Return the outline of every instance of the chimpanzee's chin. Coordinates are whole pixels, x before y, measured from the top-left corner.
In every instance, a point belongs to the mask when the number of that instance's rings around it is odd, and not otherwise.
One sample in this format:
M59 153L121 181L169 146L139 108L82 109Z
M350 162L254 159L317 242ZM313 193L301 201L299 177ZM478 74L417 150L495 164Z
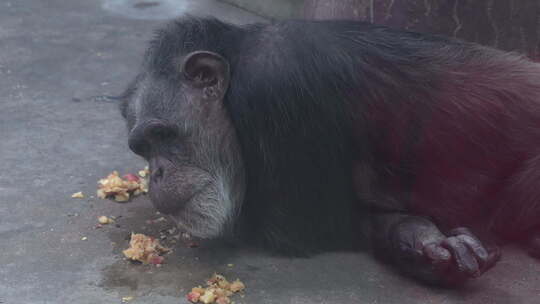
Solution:
M169 214L170 217L175 223L180 230L189 234L194 237L205 239L211 239L219 237L221 234L221 225L212 222L212 220L196 213L191 213L187 210L183 210L175 214Z

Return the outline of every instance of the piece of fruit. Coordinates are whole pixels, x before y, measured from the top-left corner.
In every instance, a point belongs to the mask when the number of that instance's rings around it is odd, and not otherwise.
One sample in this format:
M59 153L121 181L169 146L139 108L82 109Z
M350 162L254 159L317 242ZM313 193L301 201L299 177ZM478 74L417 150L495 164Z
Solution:
M230 304L231 302L230 298L226 297L218 297L215 302L215 303L220 304Z
M187 297L187 300L193 303L197 303L198 302L200 297L201 297L201 294L197 292L193 292L193 291L189 293L188 293L186 297Z
M83 193L81 192L77 192L71 195L73 196L70 197L75 198L83 198L85 197Z
M138 261L142 262L146 264L152 264L159 265L163 263L164 259L161 255L170 251L170 249L162 246L157 239L147 236L143 234L131 234L130 247L123 251L124 256L129 259Z
M128 181L134 182L138 182L140 179L139 177L133 174L130 173L125 175L124 174L123 179L124 179Z
M98 218L98 222L103 225L112 223L114 221L106 216L101 216Z
M236 280L230 284L230 290L235 293L241 291L245 289L245 285L238 279Z
M211 290L207 289L203 295L199 298L199 302L200 301L205 304L209 304L214 302L216 298L215 294L214 294L213 290Z
M201 302L206 304L211 303L224 304L228 304L232 303L229 297L230 297L235 293L241 291L245 289L245 285L238 279L231 283L222 275L214 273L206 282L208 286L207 288L203 288L200 286L192 288L191 292L186 295L189 300L194 303Z
M105 178L99 180L98 185L97 196L102 199L109 198L114 198L115 201L120 202L126 202L133 196L143 194L148 192L148 185L147 180L136 175L129 173L120 178L118 171L114 171Z

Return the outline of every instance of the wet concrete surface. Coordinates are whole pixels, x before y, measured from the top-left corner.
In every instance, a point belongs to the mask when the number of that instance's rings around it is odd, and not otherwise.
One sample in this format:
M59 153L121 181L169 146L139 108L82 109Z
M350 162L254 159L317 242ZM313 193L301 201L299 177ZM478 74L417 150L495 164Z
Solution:
M145 196L123 204L95 198L96 181L115 169L122 173L135 172L146 164L128 151L126 140L126 132L115 103L89 97L97 95L118 93L136 71L153 29L166 18L185 13L210 14L238 23L261 21L259 17L220 3L210 1L154 0L150 1L30 0L0 1L0 303L121 303L122 297L133 296L131 303L188 303L184 296L187 290L202 283L216 271L232 278L241 278L247 285L245 296L233 298L239 303L540 303L540 264L514 248L506 248L502 261L490 272L459 290L433 289L399 276L388 267L378 263L367 253L327 253L309 259L278 257L226 241L202 242L198 248L189 248L182 240L173 245L171 234L163 241L174 249L162 267L133 264L123 259L121 251L127 247L130 232L139 232L159 237L161 231L173 228L169 221L146 222L160 218ZM118 216L115 225L94 229L99 215ZM88 196L83 199L72 199L71 194L80 190Z

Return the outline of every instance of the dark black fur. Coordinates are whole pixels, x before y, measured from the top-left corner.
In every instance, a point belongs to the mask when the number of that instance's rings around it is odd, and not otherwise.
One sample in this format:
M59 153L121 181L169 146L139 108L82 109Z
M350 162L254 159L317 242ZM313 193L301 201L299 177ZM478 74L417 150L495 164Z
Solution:
M435 48L433 44L445 45L458 43L445 38L398 31L366 23L342 21L324 22L287 21L270 25L252 25L240 27L213 19L183 18L158 32L146 57L151 71L169 77L176 74L178 53L185 54L197 50L208 50L223 55L232 65L231 85L225 102L238 133L247 170L247 197L243 209L243 223L249 226L250 238L276 249L296 253L304 253L326 248L349 247L358 236L354 227L359 220L359 205L351 184L352 151L355 158L370 157L365 150L370 147L353 146L351 122L370 118L354 116L349 110L349 102L380 95L385 100L393 102L392 97L400 97L405 92L421 97L425 89L436 89L429 86L436 71L431 66L425 66L426 71L416 71L409 67L418 67L412 54ZM397 95L390 96L386 90Z
M427 231L440 242L448 235L451 248L456 236L460 241L479 244L478 240L467 239L468 232L439 231L431 221L408 215L408 213L431 217L443 228L454 228L475 223L477 214L489 213L495 206L480 205L466 215L435 202L433 210L411 210L410 197L413 185L418 178L419 148L430 130L430 117L440 109L462 113L464 124L459 119L447 129L467 138L469 130L462 128L471 116L479 122L478 137L498 119L521 120L523 124L512 129L517 148L537 137L540 131L528 128L538 119L538 105L534 100L540 93L539 68L530 66L521 57L445 37L408 32L360 22L346 21L289 21L241 26L227 24L215 19L186 17L170 23L157 33L146 56L144 71L173 84L182 81L179 71L183 55L199 50L217 53L229 63L231 72L230 85L223 101L237 133L245 166L247 187L237 231L251 241L285 253L304 254L331 249L348 249L359 243L374 241L386 252L404 251L392 259L396 262L416 268L415 263L404 261L423 249L399 248L419 231ZM487 105L469 109L468 100L458 96L465 96L474 102L479 95L502 103L521 99L512 112L493 119L498 113ZM508 139L503 127L495 126L488 131L495 141L477 144L475 134L470 135L472 151L497 151L501 142ZM517 153L501 155L501 167L523 161ZM479 272L488 269L496 260L496 253L489 257L481 254ZM487 76L473 84L475 69L486 72ZM532 89L521 98L515 95L521 87ZM469 181L464 181L462 197L467 198ZM464 162L464 172L477 173ZM391 142L397 134L404 139L401 143ZM501 177L488 174L484 176L495 181ZM482 180L471 180L471 185L482 184ZM393 178L399 181L399 188L392 185ZM514 85L506 83L506 78L515 80ZM129 117L128 107L124 106L124 115ZM530 229L536 223L528 219ZM399 234L401 224L407 227Z
M242 28L226 24L214 19L194 19L188 18L171 24L164 30L159 32L150 50L151 68L166 75L173 74L175 54L169 50L178 50L182 53L203 49L222 54L232 65L231 86L224 102L238 131L244 159L246 164L248 189L240 225L247 225L250 239L279 250L299 254L327 247L348 246L352 243L352 217L355 201L350 178L351 155L349 118L346 113L343 92L344 86L353 86L344 82L342 71L332 71L336 67L343 67L342 60L328 49L326 54L313 54L308 43L317 43L322 35L332 35L323 31L317 36L297 40L295 45L290 45L287 35L297 36L297 25L284 32L264 30L262 25L255 25ZM279 70L287 70L288 79L279 79L275 76ZM319 61L317 56L324 56L336 62ZM192 41L187 45L180 45L185 41ZM329 81L336 85L329 86Z

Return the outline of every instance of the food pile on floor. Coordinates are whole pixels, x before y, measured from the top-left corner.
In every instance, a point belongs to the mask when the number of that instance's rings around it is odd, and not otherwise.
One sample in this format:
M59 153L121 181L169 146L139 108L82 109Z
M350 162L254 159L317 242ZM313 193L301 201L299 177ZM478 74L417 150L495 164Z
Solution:
M170 251L170 249L165 247L160 244L158 240L152 237L147 236L143 234L131 234L130 247L123 251L124 256L132 260L139 261L145 264L152 264L157 265L163 263L164 259L162 255Z
M97 196L102 199L111 198L118 202L123 202L128 201L131 197L148 192L148 182L146 178L149 174L149 170L147 166L144 170L139 171L138 176L133 174L127 174L120 178L118 171L114 171L105 178L99 180L98 185Z
M188 300L193 303L202 303L207 304L211 303L222 304L227 304L231 303L230 297L236 293L243 291L245 289L245 285L238 279L230 283L224 276L218 274L214 274L207 282L207 288L197 287L193 288L187 295Z

